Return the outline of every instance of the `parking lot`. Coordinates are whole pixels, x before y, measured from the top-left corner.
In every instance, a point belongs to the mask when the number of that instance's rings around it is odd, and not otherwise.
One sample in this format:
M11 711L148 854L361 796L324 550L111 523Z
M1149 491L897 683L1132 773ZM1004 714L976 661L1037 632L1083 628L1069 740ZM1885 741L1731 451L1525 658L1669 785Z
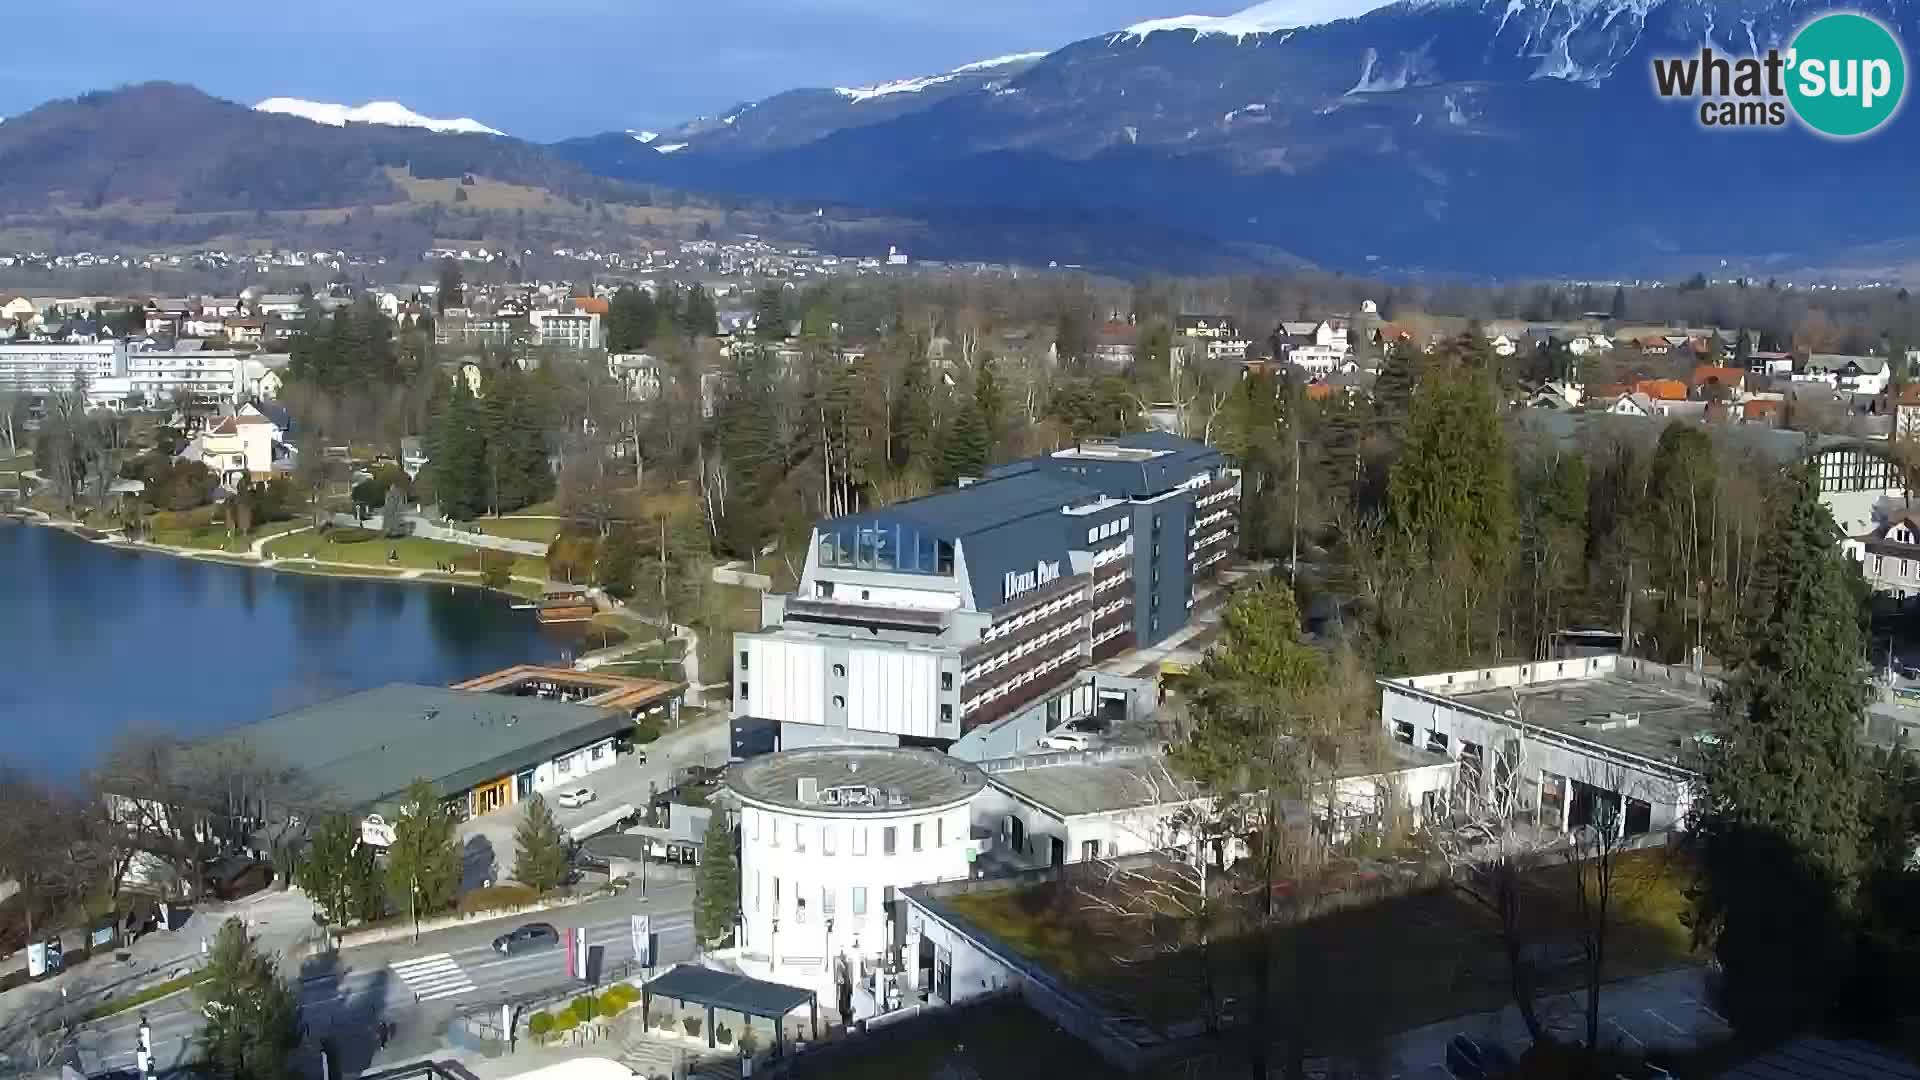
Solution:
M1726 1021L1707 1004L1706 968L1691 967L1606 985L1601 992L1601 1038L1635 1052L1650 1048L1688 1048L1724 1038L1731 1033ZM1446 1042L1457 1033L1499 1043L1518 1056L1531 1042L1516 1007L1446 1021L1411 1031L1397 1039L1392 1052L1397 1076L1437 1078L1448 1075L1444 1062ZM1584 993L1543 998L1539 1009L1545 1027L1565 1041L1584 1041L1585 1032Z
M620 756L615 764L542 793L562 829L569 832L592 823L626 805L643 808L654 790L667 790L688 765L721 765L728 759L729 723L723 714L706 716L639 749L637 754ZM457 837L466 855L462 891L511 878L515 848L514 835L521 819L522 807L517 805L461 823ZM592 789L596 798L578 808L563 808L557 804L558 793L583 786Z

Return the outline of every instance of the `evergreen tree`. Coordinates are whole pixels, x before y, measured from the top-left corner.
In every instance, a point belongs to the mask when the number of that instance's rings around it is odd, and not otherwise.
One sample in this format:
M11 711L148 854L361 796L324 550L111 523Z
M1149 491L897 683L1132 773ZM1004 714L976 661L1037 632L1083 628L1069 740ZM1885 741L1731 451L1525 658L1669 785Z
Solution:
M543 894L564 883L568 868L566 837L543 797L536 793L527 800L520 823L515 832L516 849L513 878Z
M256 948L239 918L228 918L216 934L209 953L205 980L194 989L205 1017L199 1040L215 1073L236 1080L285 1080L295 1075L291 1058L300 1041L298 1006L293 994L279 974L274 959Z
M962 404L951 430L942 442L942 485L951 485L963 477L979 477L984 470L989 449L987 439L986 425L977 402L969 398Z
M458 520L469 520L478 515L486 506L486 439L482 427L481 407L470 392L465 377L455 377L443 396L437 394L433 417L424 440L434 471L434 492L441 513Z
M606 323L607 350L613 353L626 353L640 351L651 341L658 327L659 317L653 299L648 292L628 285L618 290L610 300Z
M394 843L388 848L386 872L388 890L397 909L406 913L417 929L419 919L452 905L461 880L462 862L454 840L455 822L451 812L438 797L431 782L421 778L409 785L394 825Z
M740 911L740 868L734 837L725 812L717 810L711 814L703 842L702 856L696 880L696 897L694 915L696 934L701 941L711 945L722 941L734 927Z
M436 311L443 314L448 307L458 307L464 305L464 278L459 262L450 255L442 258L439 268L438 287L436 298Z
M1611 319L1620 320L1627 317L1627 297L1624 286L1616 286L1610 305L1609 314Z
M788 318L783 287L777 284L767 284L758 289L755 301L755 337L762 341L782 341L788 336Z
M1493 574L1505 558L1514 528L1508 448L1486 375L1457 369L1432 373L1422 381L1410 415L1404 444L1391 470L1389 485L1389 525L1415 549L1436 562L1457 555L1466 556L1483 578Z
M1307 699L1325 680L1326 666L1320 650L1302 638L1298 608L1291 590L1284 583L1266 578L1235 592L1221 618L1222 636L1201 662L1190 701L1193 725L1189 740L1175 747L1172 760L1177 767L1217 791L1246 790L1261 779L1248 771L1252 763L1267 756L1273 736L1290 726L1289 721L1306 710Z
M677 321L682 332L690 339L710 337L716 333L718 322L717 308L711 294L697 284L688 291Z
M314 833L306 859L300 866L299 883L328 922L337 927L343 927L355 921L378 918L384 908L379 872L372 849L363 843L359 821L350 815L338 814L324 819Z
M893 425L896 443L893 453L893 462L902 469L919 468L929 476L939 472L933 466L934 419L931 372L923 354L908 357L903 371L902 382L896 401L896 414Z
M1722 697L1720 727L1704 745L1695 830L1702 842L1701 876L1693 896L1692 925L1697 939L1712 944L1726 976L1725 998L1729 1017L1743 1030L1785 1031L1821 1014L1845 971L1845 925L1869 859L1871 768L1858 738L1871 690L1859 672L1864 647L1862 601L1851 567L1837 545L1841 535L1820 500L1812 467L1802 464L1790 473L1785 505L1766 540L1752 601L1753 648Z
M1372 397L1377 425L1396 434L1403 424L1411 408L1414 386L1418 378L1415 362L1416 347L1411 342L1396 342L1390 347L1377 375Z
M980 361L975 380L973 399L978 409L987 442L989 458L993 457L1006 439L1006 403L994 358L989 355Z

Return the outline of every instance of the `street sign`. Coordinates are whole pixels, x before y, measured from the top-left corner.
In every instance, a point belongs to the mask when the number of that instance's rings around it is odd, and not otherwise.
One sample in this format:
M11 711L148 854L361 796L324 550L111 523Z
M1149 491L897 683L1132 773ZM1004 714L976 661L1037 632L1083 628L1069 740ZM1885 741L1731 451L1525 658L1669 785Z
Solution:
M643 967L652 967L652 939L650 929L650 916L641 914L631 916L631 934L633 951L636 963Z

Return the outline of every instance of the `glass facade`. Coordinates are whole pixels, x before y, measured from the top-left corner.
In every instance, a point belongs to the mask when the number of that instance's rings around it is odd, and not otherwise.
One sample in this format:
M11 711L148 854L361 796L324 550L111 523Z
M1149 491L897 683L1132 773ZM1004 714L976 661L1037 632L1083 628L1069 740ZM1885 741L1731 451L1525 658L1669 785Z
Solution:
M921 533L917 528L897 522L868 520L828 523L818 532L818 562L820 566L953 576L954 571L954 547L950 541Z

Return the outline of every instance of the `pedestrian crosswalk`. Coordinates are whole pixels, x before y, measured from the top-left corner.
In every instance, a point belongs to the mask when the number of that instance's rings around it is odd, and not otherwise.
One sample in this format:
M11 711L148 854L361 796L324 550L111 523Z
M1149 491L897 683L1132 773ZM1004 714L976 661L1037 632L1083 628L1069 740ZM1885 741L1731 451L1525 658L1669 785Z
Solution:
M399 976L418 1001L422 1002L459 995L474 990L475 985L452 957L446 952L429 956L391 963L389 968Z

